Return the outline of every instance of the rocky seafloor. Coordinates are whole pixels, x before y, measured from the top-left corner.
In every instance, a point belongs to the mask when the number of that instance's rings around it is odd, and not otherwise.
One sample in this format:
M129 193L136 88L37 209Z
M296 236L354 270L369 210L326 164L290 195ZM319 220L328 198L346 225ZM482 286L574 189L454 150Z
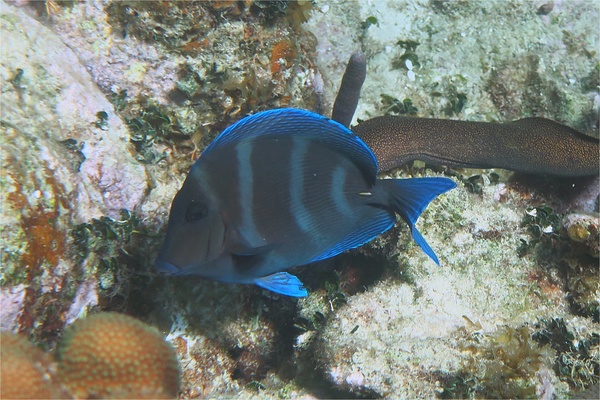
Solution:
M330 397L465 398L565 398L599 383L600 346L598 256L598 180L521 176L498 170L450 170L417 162L389 174L401 177L444 174L456 180L459 187L431 203L417 225L441 260L439 268L413 243L403 223L367 245L330 260L295 271L310 291L306 299L279 298L256 287L158 277L152 264L162 241L170 203L193 161L221 130L249 113L283 106L310 109L328 116L348 57L358 48L367 54L367 76L355 120L397 114L479 121L508 121L530 116L547 117L598 137L600 102L600 3L591 1L277 1L150 2L136 1L14 1L0 2L1 172L0 227L2 234L0 329L19 333L47 352L54 353L66 326L88 315L110 310L128 314L158 328L177 351L182 372L180 398L315 398Z

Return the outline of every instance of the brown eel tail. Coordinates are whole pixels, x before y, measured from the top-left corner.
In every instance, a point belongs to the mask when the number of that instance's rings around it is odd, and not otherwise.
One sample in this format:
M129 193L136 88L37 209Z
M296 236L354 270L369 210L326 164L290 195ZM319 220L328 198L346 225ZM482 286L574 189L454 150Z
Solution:
M463 121L392 116L383 116L364 121L352 129L373 150L382 171L401 166L410 161L418 159L432 164L470 168L499 168L534 174L547 174L559 176L591 176L599 174L600 164L599 139L585 135L569 127L544 118L526 118L507 123L468 122Z

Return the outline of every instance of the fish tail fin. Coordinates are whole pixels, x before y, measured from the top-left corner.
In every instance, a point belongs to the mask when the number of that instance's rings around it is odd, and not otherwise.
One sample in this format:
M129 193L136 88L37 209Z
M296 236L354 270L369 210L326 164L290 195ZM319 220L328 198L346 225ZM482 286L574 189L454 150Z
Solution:
M414 240L431 259L439 266L439 261L434 252L416 227L416 222L421 214L432 200L438 196L456 187L456 183L450 179L441 177L427 177L423 178L399 179L381 179L377 181L377 186L380 186L387 194L387 201L383 205L393 211L400 215L409 226Z

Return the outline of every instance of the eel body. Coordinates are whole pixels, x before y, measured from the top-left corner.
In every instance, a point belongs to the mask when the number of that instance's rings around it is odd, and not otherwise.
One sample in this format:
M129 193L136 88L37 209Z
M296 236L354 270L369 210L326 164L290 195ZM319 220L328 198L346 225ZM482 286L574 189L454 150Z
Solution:
M347 65L332 111L332 119L347 127L349 127L356 109L359 99L362 86L366 77L366 55L359 51L353 53Z
M546 174L560 176L589 176L598 175L600 166L599 139L585 135L569 127L544 118L527 118L507 123L472 122L423 118L411 118L395 116L383 116L364 121L352 129L373 150L382 171L398 167L412 160L419 160L433 164L469 168L499 168L534 174Z

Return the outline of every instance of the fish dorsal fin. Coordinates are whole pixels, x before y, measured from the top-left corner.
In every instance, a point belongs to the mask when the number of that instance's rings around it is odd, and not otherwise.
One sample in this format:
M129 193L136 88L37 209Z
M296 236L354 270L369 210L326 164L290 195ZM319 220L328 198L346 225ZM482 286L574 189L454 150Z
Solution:
M205 150L203 155L207 155L218 150L236 143L242 140L251 140L259 138L294 135L317 141L334 150L347 156L364 172L366 177L372 178L374 183L378 168L376 159L370 148L357 136L347 128L337 122L315 113L304 110L288 108L283 108L260 112L250 116L246 117L225 129Z
M598 138L589 134L577 130L549 119L541 117L527 117L509 123L529 128L536 131L543 131L560 132L564 135L569 135L592 141L597 143Z

